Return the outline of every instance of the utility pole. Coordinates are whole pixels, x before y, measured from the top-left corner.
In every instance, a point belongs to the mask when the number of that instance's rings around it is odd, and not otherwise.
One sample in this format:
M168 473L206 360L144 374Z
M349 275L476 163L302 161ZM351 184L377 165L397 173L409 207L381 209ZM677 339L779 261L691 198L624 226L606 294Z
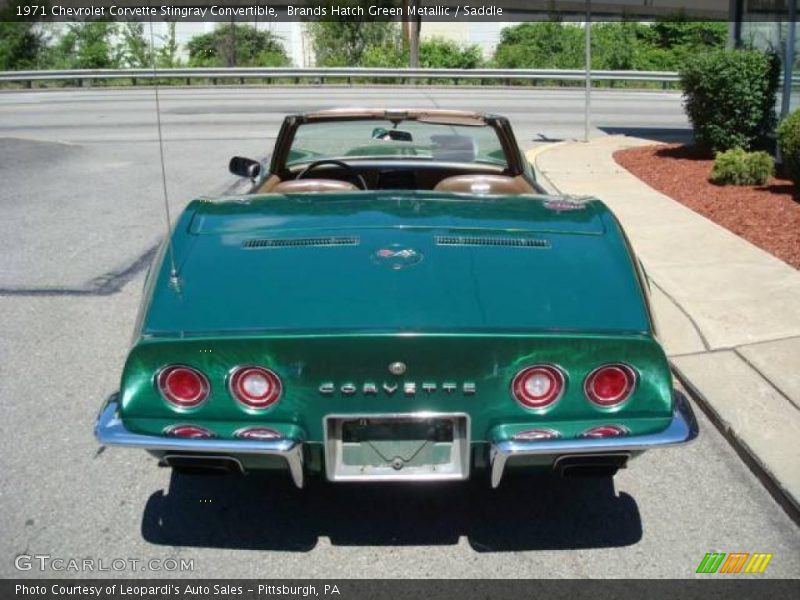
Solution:
M409 22L409 66L412 68L419 68L419 38L421 26L421 18L415 10L414 18ZM410 4L416 9L418 6L419 0L410 0Z
M586 0L585 45L585 99L584 122L584 141L588 143L590 134L591 98L592 87L591 74L591 0Z
M230 37L229 35L230 43L230 48L229 67L236 67L236 30L234 18L232 16L230 24Z
M402 38L404 43L408 43L410 39L410 23L408 19L408 0L402 0L403 19L402 24Z

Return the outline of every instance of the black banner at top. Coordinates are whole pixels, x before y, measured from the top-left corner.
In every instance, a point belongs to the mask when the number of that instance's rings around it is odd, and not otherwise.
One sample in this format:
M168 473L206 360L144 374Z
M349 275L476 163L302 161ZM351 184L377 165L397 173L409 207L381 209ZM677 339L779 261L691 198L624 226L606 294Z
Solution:
M0 0L2 20L71 21L97 20L136 21L230 21L253 22L322 20L351 21L480 21L513 22L552 20L586 21L588 13L593 21L608 21L624 19L644 21L672 17L709 21L784 21L792 19L795 13L788 0L150 0Z

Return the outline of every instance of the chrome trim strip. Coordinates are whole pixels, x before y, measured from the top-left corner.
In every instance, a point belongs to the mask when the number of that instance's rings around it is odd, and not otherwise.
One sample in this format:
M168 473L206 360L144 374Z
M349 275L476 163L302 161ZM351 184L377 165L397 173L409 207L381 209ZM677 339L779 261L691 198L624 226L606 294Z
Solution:
M270 440L266 441L242 440L174 438L133 433L125 427L119 415L119 404L115 394L107 402L97 420L94 431L96 439L103 445L139 448L149 450L181 452L199 452L219 454L254 454L282 456L286 459L291 476L296 486L302 489L304 481L302 442L291 439Z
M491 477L491 484L494 489L499 485L509 458L519 456L586 454L595 454L643 451L655 448L675 446L691 442L698 436L699 430L697 422L691 407L682 393L674 392L674 407L672 420L668 427L662 431L652 434L595 439L579 438L526 442L507 440L492 441L490 449Z

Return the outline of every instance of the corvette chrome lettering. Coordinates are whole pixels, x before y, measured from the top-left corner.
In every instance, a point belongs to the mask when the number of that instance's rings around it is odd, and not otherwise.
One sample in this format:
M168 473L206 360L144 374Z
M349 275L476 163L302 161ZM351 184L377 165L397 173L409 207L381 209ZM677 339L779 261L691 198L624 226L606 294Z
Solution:
M323 382L318 389L320 394L324 396L332 396L338 394L345 396L353 396L359 393L365 396L376 396L380 395L393 396L401 386L403 395L410 397L417 395L420 389L426 394L432 394L440 390L448 395L455 393L460 390L463 395L476 395L477 389L475 382L464 382L460 384L453 382L446 382L439 384L435 382L425 382L420 384L412 381L405 381L401 383L382 382L380 388L376 382L365 382L360 386L351 382L338 384L334 382Z

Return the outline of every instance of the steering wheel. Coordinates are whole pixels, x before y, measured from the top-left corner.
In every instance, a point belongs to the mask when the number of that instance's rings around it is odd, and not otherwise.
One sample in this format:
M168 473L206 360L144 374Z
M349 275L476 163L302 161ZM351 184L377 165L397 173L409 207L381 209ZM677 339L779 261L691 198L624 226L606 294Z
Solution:
M299 172L295 179L299 180L305 177L313 170L324 164L331 164L339 167L347 171L351 179L357 183L363 191L369 190L367 184L363 176L355 170L355 168L348 164L342 161L333 159L321 159L311 163Z

